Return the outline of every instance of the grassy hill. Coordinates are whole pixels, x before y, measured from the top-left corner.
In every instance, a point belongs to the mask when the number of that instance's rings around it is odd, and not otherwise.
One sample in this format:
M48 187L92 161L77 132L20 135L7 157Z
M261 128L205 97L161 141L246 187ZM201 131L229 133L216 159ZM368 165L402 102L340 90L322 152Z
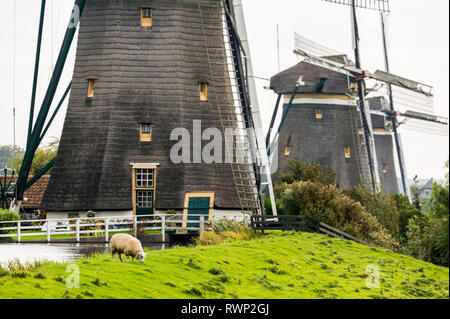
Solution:
M382 249L365 247L356 243L309 233L273 233L263 238L244 242L230 242L216 246L201 246L150 252L145 264L112 262L110 255L98 255L83 259L76 263L80 270L80 289L67 289L65 281L67 264L46 263L25 269L0 270L0 298L229 298L293 298L449 298L449 269L440 267ZM380 268L380 287L371 289L366 286L366 267L375 264Z

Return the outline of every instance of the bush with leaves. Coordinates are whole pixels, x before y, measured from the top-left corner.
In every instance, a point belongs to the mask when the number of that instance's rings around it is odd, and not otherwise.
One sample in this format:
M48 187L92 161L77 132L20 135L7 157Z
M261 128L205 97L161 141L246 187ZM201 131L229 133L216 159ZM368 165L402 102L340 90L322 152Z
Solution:
M360 203L347 196L336 185L325 185L308 181L301 181L290 184L284 183L277 184L276 191L283 210L293 215L304 215L312 217L348 233L360 239L379 246L394 250L398 248L398 243L377 220L377 218L366 212Z
M0 209L0 222L16 221L20 219L20 215L16 212L9 210L4 210ZM17 226L16 225L15 223L1 223L0 226L0 233L8 233L9 231L2 230L2 228L13 227Z
M447 172L446 177L447 181L445 185L434 184L430 200L424 203L424 207L428 209L424 212L422 211L408 221L406 236L406 241L403 248L403 252L425 261L431 262L438 265L449 267L449 176ZM418 197L414 202L415 205L419 204ZM445 165L448 170L449 164L448 160Z
M350 190L344 191L349 197L358 202L364 207L365 211L376 217L380 223L390 234L394 238L399 241L401 240L400 219L400 212L396 209L397 203L391 195L385 193L383 189L380 191L375 193L366 186L361 185Z
M438 219L434 218L427 212L422 212L421 214L410 219L408 225L407 240L402 248L402 252L410 255L416 258L439 265L446 266L448 267L448 246L445 248L441 246L439 233L441 230L442 225Z
M288 162L288 167L280 176L279 180L283 183L291 184L296 181L309 181L326 185L332 185L336 184L336 173L332 168L324 166L320 164L313 162L302 163L301 161L296 159Z
M415 205L411 204L408 197L404 195L400 194L393 194L388 196L390 196L393 202L394 208L398 213L399 221L398 230L399 228L399 240L401 244L405 243L407 240L407 235L409 220L413 218L422 214L422 211L416 208Z
M271 214L272 210L272 205L271 201L269 197L263 196L264 205L266 214ZM279 199L277 199L275 200L277 212L279 215L283 215L284 213L283 209L281 207L281 203Z
M33 159L32 165L30 170L30 174L34 175L42 170L52 159L56 157L58 149L59 140L55 139L55 140L51 142L42 148L38 148ZM7 166L13 169L17 172L19 172L23 161L24 153L18 153L8 160ZM51 168L48 172L50 174L51 172Z
M203 231L200 236L195 239L195 242L200 245L215 245L220 243L226 240L235 240L240 241L249 240L253 239L257 237L256 233L249 227L245 221L241 222L236 221L224 218L226 219L222 219L214 221L212 225L212 231Z

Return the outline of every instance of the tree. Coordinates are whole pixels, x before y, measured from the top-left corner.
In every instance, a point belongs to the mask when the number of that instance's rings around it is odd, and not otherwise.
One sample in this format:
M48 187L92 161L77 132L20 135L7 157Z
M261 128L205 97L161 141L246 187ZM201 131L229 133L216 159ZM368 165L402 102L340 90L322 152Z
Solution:
M295 159L288 162L288 167L284 173L280 175L280 181L284 183L291 184L297 181L309 181L326 185L336 185L336 173L332 168L324 166L318 163L312 162L303 163L299 160Z
M429 203L428 202L429 213L432 218L436 219L439 225L438 227L440 231L436 234L438 238L438 249L442 250L442 257L446 262L448 266L449 258L449 175L447 171L446 178L446 183L445 187L434 182L433 189ZM449 166L449 161L447 160L445 166L448 170Z
M3 168L5 168L7 165L8 160L12 158L14 155L15 154L22 153L24 152L23 149L18 146L6 145L2 146L0 146L0 169Z
M58 138L54 140L42 148L37 149L33 160L31 169L29 174L34 175L42 170L51 160L55 158L58 150L59 142ZM19 172L23 161L24 153L17 154L9 160L7 165L18 172ZM47 173L50 174L51 172L51 168Z
M282 183L276 184L276 190L282 211L291 215L306 215L346 232L358 238L369 242L375 245L395 250L398 246L398 243L378 221L376 217L366 212L361 204L343 193L336 185L326 185L309 181L297 181L291 184Z
M417 258L443 266L449 266L449 177L447 172L446 177L447 181L445 187L436 183L433 185L433 189L430 200L425 204L428 208L426 212L422 212L409 220L407 230L407 241L403 248L405 252ZM449 164L447 160L445 165L447 169Z
M400 241L400 231L399 227L400 223L400 217L399 213L396 209L394 200L390 195L385 193L382 188L381 191L374 193L367 186L361 185L350 190L344 191L350 197L361 204L367 212L376 217L379 222L383 225L396 240Z
M422 202L420 198L420 189L418 186L419 180L418 182L418 177L419 176L415 175L414 180L414 186L413 184L410 188L412 198L412 202L414 206L417 210L422 210Z

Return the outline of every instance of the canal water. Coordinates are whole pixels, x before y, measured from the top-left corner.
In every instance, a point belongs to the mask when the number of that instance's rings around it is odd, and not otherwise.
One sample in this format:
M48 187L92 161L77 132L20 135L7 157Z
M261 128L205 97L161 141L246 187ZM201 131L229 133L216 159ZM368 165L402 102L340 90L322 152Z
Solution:
M0 265L11 260L18 259L23 265L27 262L32 262L38 260L47 260L57 262L68 262L75 261L85 256L88 256L94 253L109 253L109 246L107 243L97 244L78 243L58 244L53 243L49 244L42 244L12 243L10 244L0 244ZM152 250L162 250L170 248L170 244L150 243L142 243L143 247Z

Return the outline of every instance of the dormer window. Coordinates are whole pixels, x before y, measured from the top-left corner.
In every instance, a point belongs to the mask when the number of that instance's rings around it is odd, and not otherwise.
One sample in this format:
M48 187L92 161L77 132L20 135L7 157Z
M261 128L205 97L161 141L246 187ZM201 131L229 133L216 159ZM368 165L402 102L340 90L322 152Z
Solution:
M141 26L144 27L148 27L146 28L152 27L152 13L153 13L151 8L142 8L141 11Z
M290 156L291 152L291 147L292 146L289 145L285 146L284 155L286 156Z
M152 138L152 125L149 123L142 123L140 126L140 141L143 142L151 142Z
M323 119L323 110L319 108L316 108L316 119Z
M200 99L200 101L208 101L208 83L204 82L201 82L200 84L199 82Z
M93 98L94 96L94 86L95 80L93 79L89 79L88 81L88 85L87 98Z
M351 157L351 151L350 146L345 146L345 157L346 159L350 159Z

